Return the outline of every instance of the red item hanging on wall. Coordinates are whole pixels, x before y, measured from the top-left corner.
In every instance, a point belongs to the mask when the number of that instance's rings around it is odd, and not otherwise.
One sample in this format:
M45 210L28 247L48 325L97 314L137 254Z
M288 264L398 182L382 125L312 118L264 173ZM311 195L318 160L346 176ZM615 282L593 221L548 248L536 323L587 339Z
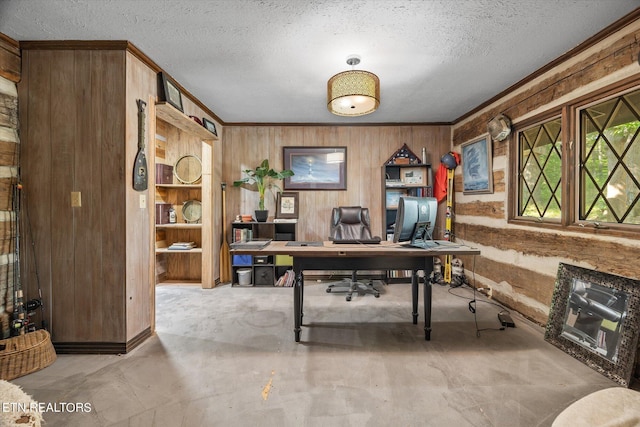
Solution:
M442 161L441 162L435 176L434 183L434 197L436 197L437 201L440 202L446 197L447 193L447 171L448 169ZM460 154L453 152L448 153L455 158L456 165L460 164Z

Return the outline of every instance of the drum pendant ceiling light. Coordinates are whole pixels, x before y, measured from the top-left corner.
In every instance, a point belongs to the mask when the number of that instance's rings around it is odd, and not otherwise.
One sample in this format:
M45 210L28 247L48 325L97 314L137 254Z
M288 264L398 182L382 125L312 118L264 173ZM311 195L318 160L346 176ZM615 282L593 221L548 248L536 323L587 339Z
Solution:
M330 78L327 85L327 108L332 113L341 116L359 116L368 114L374 112L378 107L380 103L380 86L379 79L375 74L365 71L352 69L352 70L339 73ZM357 56L350 56L347 60L348 65L354 66L360 63L360 58Z

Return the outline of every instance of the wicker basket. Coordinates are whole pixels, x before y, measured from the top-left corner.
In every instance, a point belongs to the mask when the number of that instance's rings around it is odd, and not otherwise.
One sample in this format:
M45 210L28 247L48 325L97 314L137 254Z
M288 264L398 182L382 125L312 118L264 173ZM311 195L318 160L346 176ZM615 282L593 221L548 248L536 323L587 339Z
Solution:
M56 359L56 354L50 338L49 333L45 330L39 330L4 340L0 340L0 349L4 343L7 347L0 352L0 379L9 380L37 371L46 367L53 363Z

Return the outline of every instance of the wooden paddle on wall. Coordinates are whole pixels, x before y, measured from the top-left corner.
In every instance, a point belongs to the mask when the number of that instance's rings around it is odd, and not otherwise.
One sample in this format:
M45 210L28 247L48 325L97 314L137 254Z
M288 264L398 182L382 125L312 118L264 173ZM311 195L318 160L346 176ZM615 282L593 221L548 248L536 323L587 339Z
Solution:
M221 183L222 189L222 208L223 234L222 242L220 252L220 279L221 283L231 282L231 268L230 249L227 240L227 231L226 208L226 183Z
M145 126L146 118L145 111L146 103L140 99L137 100L138 112L138 151L135 160L133 172L133 188L137 191L146 191L148 186L147 177L147 163L145 153L144 151L145 147L144 139L145 135Z

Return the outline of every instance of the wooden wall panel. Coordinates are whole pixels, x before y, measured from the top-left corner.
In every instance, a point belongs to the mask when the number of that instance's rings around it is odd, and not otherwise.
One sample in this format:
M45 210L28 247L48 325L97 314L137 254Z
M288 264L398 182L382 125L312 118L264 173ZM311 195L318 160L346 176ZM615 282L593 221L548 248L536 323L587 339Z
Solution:
M324 240L328 237L330 212L333 207L343 205L358 205L371 208L373 233L382 236L382 203L381 199L382 177L382 166L391 155L405 143L420 157L423 146L437 169L441 155L449 151L450 137L450 126L425 126L227 126L224 130L224 154L223 181L229 183L227 194L227 218L232 219L239 214L252 214L257 205L257 192L231 186L233 181L241 178L243 169L253 168L265 158L269 159L272 166L279 170L283 168L282 151L285 146L319 147L336 146L347 146L347 189L339 191L316 190L299 192L300 217L298 231L298 240ZM267 196L266 203L271 215L275 215L275 198Z
M51 174L47 179L55 178L50 190L50 213L52 224L50 235L53 258L51 279L55 299L52 310L56 328L52 331L52 341L67 341L75 338L76 322L80 323L75 310L74 251L74 233L73 220L75 213L70 203L70 193L74 187L73 175L74 161L73 155L77 115L75 100L74 61L73 52L61 52L51 57L51 68L47 77L50 82L50 98L42 101L47 103L50 110L50 121L47 126L51 136L50 140L52 157L44 160L51 163ZM29 171L24 171L26 176Z
M128 51L119 53L125 54L126 66L123 83L127 89L120 101L120 109L126 113L120 116L124 119L125 132L122 162L124 168L123 177L123 196L128 207L125 222L123 238L126 242L126 255L123 260L126 270L126 284L124 298L126 314L126 340L130 341L143 331L155 328L154 314L155 310L154 253L153 231L154 187L155 170L148 170L149 181L147 190L140 192L133 190L132 175L133 167L138 149L138 99L147 103L144 141L148 169L153 168L153 144L155 132L155 103L157 87L157 73ZM145 196L146 207L141 208L140 196Z
M101 271L96 273L96 277L102 277L104 282L100 285L104 290L100 304L103 314L104 337L108 341L125 342L127 337L125 329L126 315L126 280L135 280L135 277L127 277L125 258L128 254L125 218L133 207L127 208L125 193L132 166L127 167L126 163L125 108L125 51L98 51L93 54L94 65L92 68L94 83L91 88L94 101L93 107L97 126L93 139L99 145L102 157L99 179L99 191L96 195L96 207L100 205L101 241L101 257L103 261ZM141 228L147 224L140 223Z
M100 206L96 206L96 197L99 193L99 177L95 172L100 170L99 148L93 142L92 128L82 125L82 123L92 123L92 91L75 89L89 87L91 83L91 55L76 50L68 53L73 56L71 64L74 68L73 85L75 96L70 101L74 106L72 117L74 137L69 152L74 166L67 168L72 182L70 186L63 185L61 189L81 192L82 207L70 208L70 198L68 194L59 194L65 210L69 209L73 219L72 244L68 246L73 249L73 280L66 282L74 287L60 287L71 294L67 303L72 306L77 318L91 319L91 321L75 322L75 330L66 340L90 341L94 337L101 340L103 327L102 323L103 315L102 310L96 310L100 305L101 292L95 282L102 282L102 276L94 275L100 271L100 248L94 243L101 240L98 214ZM90 258L84 254L93 254Z
M124 195L124 154L122 150L124 131L123 101L124 97L124 53L116 51L27 51L23 57L28 76L22 83L25 105L21 107L21 117L29 121L22 155L25 190L34 238L39 272L54 343L108 342L125 343L124 285L125 281L124 258L125 254L124 213L126 209ZM22 269L33 293L36 265L27 262ZM71 191L81 192L82 207L71 207Z

